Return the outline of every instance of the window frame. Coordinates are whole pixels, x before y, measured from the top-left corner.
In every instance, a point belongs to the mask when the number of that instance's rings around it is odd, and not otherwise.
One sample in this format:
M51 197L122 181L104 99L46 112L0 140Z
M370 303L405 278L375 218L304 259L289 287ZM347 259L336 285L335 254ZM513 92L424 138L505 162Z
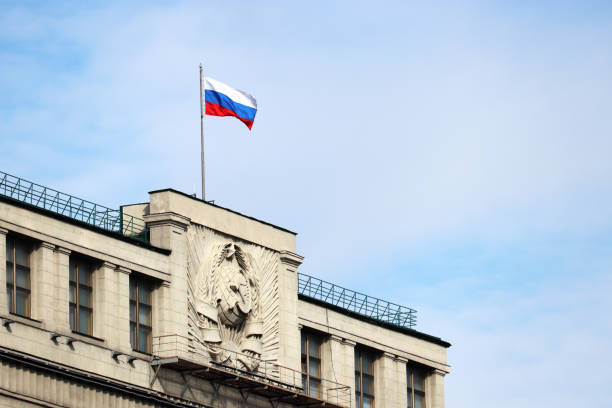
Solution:
M130 343L133 350L141 353L150 354L152 353L152 336L153 332L152 328L153 324L153 320L152 313L153 309L152 305L153 285L153 281L137 275L130 274L129 285L129 304L130 316L129 320L130 328ZM146 350L140 349L140 339L141 326L148 330ZM149 325L140 322L140 311L143 306L149 309ZM148 299L149 303L141 302L140 297L141 286L148 285L149 293ZM134 321L132 318L132 306L134 306ZM132 285L134 288L134 297L132 297ZM132 328L132 327L134 327L134 333Z
M324 340L323 336L313 332L302 330L301 335L302 338L300 344L305 346L301 351L302 373L302 381L304 385L304 393L321 399L322 387L322 364L321 351ZM311 339L318 339L318 356L312 356L310 353L310 345ZM311 360L315 360L318 361L318 376L311 375L310 368ZM318 388L315 392L311 392L311 381L318 384Z
M95 262L86 257L78 255L71 255L69 261L69 270L74 266L74 281L70 277L71 269L69 272L69 295L74 289L74 302L69 299L69 311L74 306L74 312L73 319L70 319L70 314L69 312L70 328L73 332L89 336L93 336L93 332L94 326L93 322L94 318L94 282L93 282L95 267ZM89 284L80 282L79 263L87 263L89 266ZM81 309L86 310L90 313L90 318L88 322L87 333L80 330L81 324L80 320L81 316ZM90 294L90 306L81 305L80 298L80 289L88 290Z
M5 272L7 279L10 274L11 280L6 279L6 289L8 295L10 285L10 298L7 297L7 308L9 313L28 318L31 318L31 313L32 269L32 255L34 246L32 242L13 235L7 235L6 240L6 247L7 257L5 263L6 268ZM27 265L18 265L17 260L17 248L18 244L22 245L27 253ZM18 267L27 269L27 288L18 285L17 272ZM18 313L17 304L17 292L26 293L23 307L24 309L24 314ZM9 260L8 253L11 246ZM11 264L10 270L8 265Z
M418 395L422 397L423 404L421 408L426 408L426 401L425 382L428 375L426 369L422 367L411 364L406 364L407 384L407 399L408 397L407 406L409 408L415 408L415 395ZM423 389L420 390L415 388L414 383L414 378L415 372L421 376L423 384Z
M373 392L372 394L364 392L363 381L364 376L370 379L372 390L374 393L375 369L375 362L377 358L375 351L362 347L355 347L355 360L358 360L359 364L355 368L355 376L359 378L359 386L357 389L357 381L355 387L356 408L363 408L364 404L363 403L364 396L371 400L371 407L375 408L375 396ZM371 374L363 372L363 365L364 355L368 355L370 357L371 365Z

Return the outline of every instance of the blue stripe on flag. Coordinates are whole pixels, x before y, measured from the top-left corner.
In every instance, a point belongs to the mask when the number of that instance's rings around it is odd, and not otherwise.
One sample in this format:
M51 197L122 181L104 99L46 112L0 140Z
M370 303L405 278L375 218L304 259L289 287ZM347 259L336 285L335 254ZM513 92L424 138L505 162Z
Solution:
M217 91L211 90L205 90L205 102L217 104L236 113L239 117L250 121L254 121L255 115L257 110L251 107L238 103L234 101L224 94Z

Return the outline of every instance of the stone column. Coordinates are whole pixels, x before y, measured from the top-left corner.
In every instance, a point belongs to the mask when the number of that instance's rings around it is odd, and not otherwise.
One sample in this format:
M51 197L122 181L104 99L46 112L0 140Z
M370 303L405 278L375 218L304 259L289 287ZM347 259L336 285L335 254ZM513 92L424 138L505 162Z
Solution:
M117 326L115 321L118 314L117 294L115 274L116 265L104 261L98 269L94 271L93 278L93 335L106 340L108 346L112 348L118 348L118 339L116 334Z
M4 315L8 314L7 304L6 289L6 274L5 270L6 264L6 239L8 231L4 228L0 228L0 267L4 272L0 273L0 315Z
M33 252L32 257L33 261L31 265L30 277L31 287L31 302L32 318L42 320L47 328L51 330L55 330L55 292L57 276L56 275L56 266L55 245L45 242L41 242L38 248ZM67 298L68 292L65 293Z
M408 381L406 368L408 361L407 359L398 356L397 355L395 359L396 363L396 369L395 373L397 390L397 400L398 406L402 407L406 407L408 402L407 399L407 393Z
M69 308L69 259L71 252L69 249L58 247L55 250L55 256L56 260L55 265L54 309L54 322L55 330L60 333L70 333Z
M186 241L184 235L190 223L190 219L179 214L167 212L144 216L145 220L150 231L151 244L158 247L168 249L172 251L168 259L171 282L164 282L154 294L153 317L156 323L153 336L168 335L176 335L184 337L188 337L188 289ZM178 341L185 341L179 337Z
M130 270L120 266L115 271L117 311L115 322L117 326L117 345L119 349L124 352L130 352L132 348L130 340L130 332L129 311L130 303L129 296Z
M297 309L298 298L297 295L298 286L297 281L297 269L304 259L300 255L287 251L280 251L279 280L279 300L280 304L279 327L280 344L279 357L280 363L292 369L300 371L301 367L301 361L300 332L298 328Z
M345 398L349 400L345 402L352 401L351 406L355 407L354 394L355 373L354 360L354 351L356 343L342 338L335 335L331 335L324 346L324 349L328 349L330 353L325 353L324 357L327 359L323 361L323 378L330 380L349 387L348 391L344 390L338 393L338 402L343 403ZM330 397L334 395L330 393Z
M435 369L432 374L428 376L426 383L427 388L426 401L427 406L433 408L444 408L444 377L446 373L441 370Z
M383 407L399 407L401 399L399 395L401 390L405 395L405 389L400 390L397 375L397 368L396 355L385 352L375 361L374 372L374 385L375 405Z

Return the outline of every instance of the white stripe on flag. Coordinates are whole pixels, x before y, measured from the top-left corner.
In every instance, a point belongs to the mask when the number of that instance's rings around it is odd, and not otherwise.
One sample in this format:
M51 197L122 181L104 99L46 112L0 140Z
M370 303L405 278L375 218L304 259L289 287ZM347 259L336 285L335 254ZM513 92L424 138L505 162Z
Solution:
M223 83L209 77L205 77L205 90L213 90L224 94L234 101L243 105L251 107L257 110L257 104L256 100L253 96L248 93L231 87Z

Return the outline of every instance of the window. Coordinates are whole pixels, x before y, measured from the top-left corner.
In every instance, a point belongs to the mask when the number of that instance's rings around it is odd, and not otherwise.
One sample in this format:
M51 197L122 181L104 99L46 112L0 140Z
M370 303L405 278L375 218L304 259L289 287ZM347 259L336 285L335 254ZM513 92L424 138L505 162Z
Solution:
M28 242L11 236L7 236L6 245L6 281L7 303L8 311L15 314L28 317L30 316L30 296L31 292L30 277L30 257L32 250L32 245Z
M322 338L314 334L302 331L301 342L302 383L305 394L321 398L321 355L320 351L322 342Z
M425 389L424 384L425 374L424 370L408 365L407 368L407 392L408 408L425 408Z
M356 405L357 408L370 408L374 407L374 374L373 365L375 358L373 353L360 348L355 348L355 383Z
M71 330L88 335L92 335L93 331L93 301L92 278L93 266L91 262L81 257L71 256L69 264L69 289L70 293L69 302L69 310L70 326Z
M134 350L146 353L151 353L152 349L152 330L151 283L141 278L131 275L130 278L130 337L132 347Z

